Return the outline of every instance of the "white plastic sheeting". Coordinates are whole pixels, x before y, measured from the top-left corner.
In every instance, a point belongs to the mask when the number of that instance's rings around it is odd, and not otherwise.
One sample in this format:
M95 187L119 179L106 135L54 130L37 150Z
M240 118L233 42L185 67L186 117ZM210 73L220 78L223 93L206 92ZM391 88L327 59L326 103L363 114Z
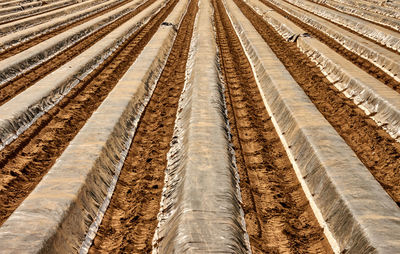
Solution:
M126 155L128 151L140 117L152 94L156 84L168 57L176 32L172 26L161 26L140 55L96 111L80 131L40 183L0 228L0 253L77 253L86 253L94 236L109 202ZM178 23L185 10L185 4L179 4L167 18L169 22Z
M338 24L342 25L356 32L380 43L388 47L400 52L400 33L392 31L364 20L336 11L330 9L311 2L298 0L284 0L294 5L304 9Z
M21 31L14 31L13 33L0 37L0 52L4 51L5 49L19 45L28 40L50 32L62 26L66 26L72 23L83 19L89 16L111 7L117 4L123 0L111 0L107 1L99 0L92 3L92 7L79 11L73 13L60 16L42 24L24 29Z
M400 210L395 203L387 194L344 141L316 108L251 24L231 1L225 1L236 29L255 73L263 100L283 143L300 181L322 226L328 226L326 232L334 251L342 253L396 253L400 248L400 242L397 237L400 233Z
M77 84L86 76L98 66L109 56L131 35L150 20L167 2L157 1L143 11L113 31L82 53L42 79L0 107L0 150L14 140L42 115L55 105Z
M296 40L297 45L301 51L308 55L317 64L328 79L342 92L351 99L373 119L380 125L395 139L400 140L400 94L361 70L349 61L335 52L324 44L313 38L301 37ZM282 16L272 11L268 11L263 14L264 19L276 29L284 38L289 39L305 33L303 30ZM249 2L256 5L262 10L263 5L258 4L253 0L249 0Z
M168 154L168 160L159 216L159 223L153 241L153 253L250 253L248 236L245 229L245 225L241 203L240 189L238 183L238 176L231 144L229 138L229 131L223 95L223 86L219 77L216 44L213 29L212 19L213 11L209 0L200 0L198 13L192 38L189 59L187 63L185 87L180 99L177 117L175 124L174 137L171 143L171 149Z
M55 36L36 45L10 57L0 61L0 85L1 85L14 78L24 73L63 51L111 23L133 11L139 6L141 1L137 0L134 0L133 3L129 3L118 8L106 14L91 20Z

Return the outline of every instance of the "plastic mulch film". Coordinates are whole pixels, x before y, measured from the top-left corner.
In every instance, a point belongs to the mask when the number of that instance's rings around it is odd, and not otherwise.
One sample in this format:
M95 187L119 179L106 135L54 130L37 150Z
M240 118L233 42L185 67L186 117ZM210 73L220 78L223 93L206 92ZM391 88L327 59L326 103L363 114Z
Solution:
M219 79L217 54L212 22L212 8L208 0L200 0L198 13L196 19L186 71L186 79L185 86L180 99L174 134L169 153L160 210L158 217L159 221L153 240L153 253L250 253L249 242L241 206L241 198L234 156L230 142L223 93L223 86Z

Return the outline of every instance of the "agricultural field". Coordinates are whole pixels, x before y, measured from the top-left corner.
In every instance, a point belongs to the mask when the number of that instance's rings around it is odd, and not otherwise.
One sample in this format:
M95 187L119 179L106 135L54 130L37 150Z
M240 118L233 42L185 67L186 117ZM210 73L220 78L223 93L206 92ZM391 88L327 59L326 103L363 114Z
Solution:
M0 253L350 253L400 253L400 0L42 0L0 0Z

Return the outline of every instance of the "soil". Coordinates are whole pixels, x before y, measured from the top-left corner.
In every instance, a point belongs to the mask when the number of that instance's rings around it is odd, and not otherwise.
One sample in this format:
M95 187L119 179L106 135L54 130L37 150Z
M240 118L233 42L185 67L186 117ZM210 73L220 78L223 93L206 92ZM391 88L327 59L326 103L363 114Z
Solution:
M171 1L146 25L134 34L100 66L75 87L55 106L39 119L13 142L0 151L0 208L0 225L4 222L34 188L48 171L75 136L117 83L118 81L129 68L164 20L172 10L177 1Z
M291 3L287 2L289 4L298 8L302 9L305 13L309 13L317 16L327 21L328 22L332 23L341 28L348 31L349 32L370 41L371 42L385 48L386 49L394 53L399 54L399 52L393 49L388 47L385 45L381 44L374 40L353 30L331 20L315 14L307 10L297 6ZM264 0L260 0L265 3Z
M225 94L227 101L227 107L239 173L245 219L253 253L333 253L324 234L316 219L298 180L277 133L266 110L256 83L249 63L221 2L214 0L213 3L216 8L215 16L217 31L217 38L221 56L226 86Z
M237 2L244 13L271 48L293 77L306 93L317 108L345 141L369 170L395 202L400 206L400 144L392 138L349 99L340 92L328 81L315 64L304 54L297 48L296 44L286 41L268 24L256 13L240 0L234 0Z
M135 16L155 1L156 0L150 0L138 7L138 8L99 30L66 49L62 50L52 57L27 72L4 84L0 88L0 106L2 105L37 82L48 74L49 74L75 57L103 38L115 29L127 21Z
M325 44L342 56L370 75L393 89L400 94L400 83L393 78L388 74L378 67L369 61L363 58L357 54L347 49L341 44L330 37L323 32L305 23L293 16L285 12L277 7L266 0L261 0L262 3L271 8L291 21L300 27L312 36ZM339 26L344 29L346 28ZM353 33L355 32L349 31Z
M166 155L170 148L170 142L172 138L179 99L184 85L186 65L193 29L194 20L197 12L197 1L192 1L180 27L170 55L150 101L142 116L137 129L129 152L110 203L89 253L151 253L152 239L158 222L157 215L159 211L161 196L164 180L164 173L167 163Z
M90 15L82 19L73 22L68 24L64 24L52 30L47 33L40 35L15 46L9 48L0 53L0 61L19 53L38 44L55 36L72 28L82 24L91 20L97 17L104 15L109 12L116 9L133 0L127 0L119 3L115 5L109 7L99 12Z
M342 12L339 10L327 4L323 3L317 3L320 5L329 9L333 10L337 12L340 12L345 14L356 18L359 19L365 20L365 22L369 22L373 24L381 27L385 29L392 30L390 31L396 32L398 33L399 31L394 28L390 26L385 24L381 24L381 23L375 21L369 20L360 15L361 16L346 12ZM364 10L364 11L368 12L365 10Z

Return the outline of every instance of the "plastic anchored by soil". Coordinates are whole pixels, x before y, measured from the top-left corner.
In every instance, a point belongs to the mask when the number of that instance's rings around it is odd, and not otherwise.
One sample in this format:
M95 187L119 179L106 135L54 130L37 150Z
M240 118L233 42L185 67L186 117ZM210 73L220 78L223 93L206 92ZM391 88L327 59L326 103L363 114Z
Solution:
M182 22L167 62L152 97L143 114L132 143L109 207L106 213L89 253L107 253L119 251L123 252L150 253L153 235L156 227L164 175L164 170L167 162L166 157L172 137L176 113L179 99L185 80L185 68L193 29L193 25L197 10L197 1L191 1L187 13Z
M74 22L66 25L62 25L55 29L50 32L41 35L17 45L18 46L11 47L4 51L0 53L0 61L6 58L19 53L27 49L36 45L41 42L51 38L61 33L70 29L86 22L102 15L106 14L106 13L116 9L133 0L125 0L127 1L122 1L109 7L105 9L90 15L89 16Z
M230 121L238 168L241 179L240 184L243 198L245 217L253 253L282 253L289 252L320 253L332 253L330 247L310 207L299 182L265 108L248 61L221 2L214 0L216 24L224 76L226 83L226 93L229 121Z
M398 82L389 75L379 68L367 60L345 48L345 47L325 34L321 31L301 21L295 17L287 14L287 13L276 6L272 4L266 0L261 0L262 3L276 11L278 13L284 16L297 25L309 33L311 36L316 38L334 50L366 72L388 86L392 88L400 94L400 83ZM349 30L343 27L342 28ZM370 40L369 38L366 39Z
M176 2L171 0L148 24L133 35L111 56L89 76L77 85L69 94L47 113L40 118L25 132L15 141L0 152L0 191L0 223L1 225L35 187L65 149L91 115L106 97L145 46L164 19L171 11Z
M0 106L2 105L26 89L33 85L39 80L56 69L69 61L100 40L112 31L123 24L156 1L157 0L149 0L130 13L102 28L98 31L72 46L64 51L58 53L53 57L32 69L23 75L21 75L1 86L0 91Z
M236 1L243 12L282 62L293 77L303 89L318 109L330 123L357 155L396 203L400 206L400 176L399 172L400 164L400 144L393 139L380 127L372 120L350 100L342 94L327 80L316 65L292 43L286 41L269 25L265 22L245 4L240 1Z

